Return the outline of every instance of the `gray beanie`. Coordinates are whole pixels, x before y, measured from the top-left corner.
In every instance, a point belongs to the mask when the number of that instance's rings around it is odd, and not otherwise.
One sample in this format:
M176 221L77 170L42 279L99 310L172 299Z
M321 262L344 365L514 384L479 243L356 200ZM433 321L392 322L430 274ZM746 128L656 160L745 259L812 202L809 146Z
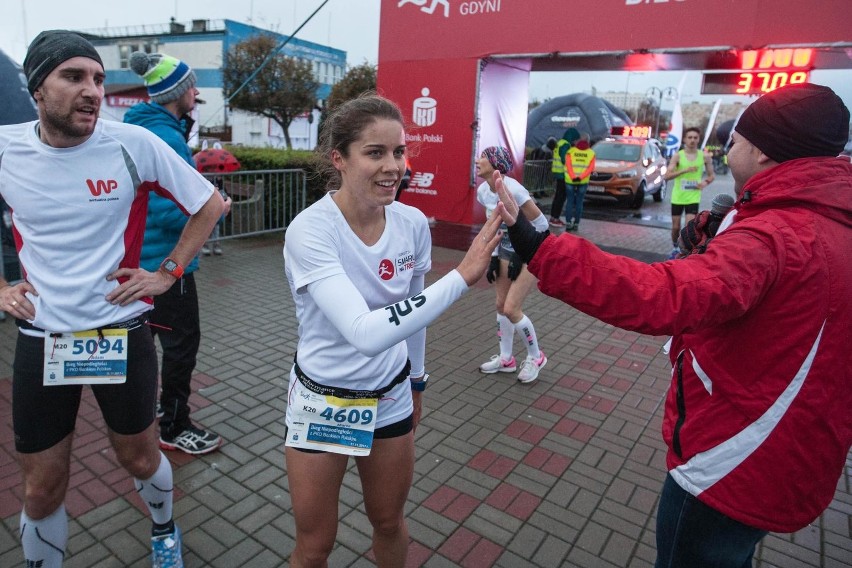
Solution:
M149 95L152 101L160 104L164 104L178 99L196 84L196 76L193 70L184 62L174 57L161 53L148 54L138 51L132 53L130 59L130 66L132 70L143 78Z
M50 73L58 66L69 59L82 56L95 60L103 69L103 63L97 51L89 41L77 33L64 30L48 30L40 33L30 44L23 65L27 81L28 92L32 95Z

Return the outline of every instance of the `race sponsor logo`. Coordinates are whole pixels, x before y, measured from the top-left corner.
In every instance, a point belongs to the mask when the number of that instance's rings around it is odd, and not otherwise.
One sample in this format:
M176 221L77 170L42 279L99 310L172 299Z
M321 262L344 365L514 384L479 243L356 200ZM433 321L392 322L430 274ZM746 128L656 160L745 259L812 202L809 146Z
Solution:
M430 90L425 86L421 91L421 97L417 98L413 101L412 117L415 124L419 126L425 127L433 125L437 119L437 100L429 96Z
M413 312L414 308L422 307L426 302L426 298L421 293L401 302L385 307L385 308L390 314L388 321L397 326L399 326L403 317L407 316Z
M431 187L436 174L429 172L413 172L409 185L408 192L412 192L418 194L437 195L437 190Z
M394 263L389 259L383 259L379 264L378 270L378 274L381 279L386 281L392 279L395 273Z
M87 179L86 181L90 192L94 197L98 197L103 193L109 194L113 190L117 188L117 180L95 180Z
M413 270L415 263L415 258L414 254L410 252L407 252L400 255L396 260L396 269L397 273L401 273L406 271Z
M89 191L92 196L89 200L89 202L102 202L117 201L121 198L117 196L108 196L112 191L116 189L118 185L116 180L97 180L87 179L86 181Z
M406 142L420 142L443 143L443 134L423 134L419 133L415 134L406 133Z

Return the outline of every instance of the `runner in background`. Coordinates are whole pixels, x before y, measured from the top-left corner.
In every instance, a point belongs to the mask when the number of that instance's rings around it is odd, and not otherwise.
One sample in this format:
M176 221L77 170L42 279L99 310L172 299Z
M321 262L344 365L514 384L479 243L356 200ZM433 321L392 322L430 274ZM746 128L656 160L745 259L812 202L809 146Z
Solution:
M523 383L533 382L547 362L544 352L540 350L534 325L522 310L523 302L535 285L537 280L529 272L520 258L515 252L506 233L492 254L487 280L495 284L497 318L497 335L499 343L499 353L479 367L481 372L487 374L516 372L518 366L512 350L515 330L525 339L527 354L518 373L518 380ZM513 169L513 159L505 147L490 146L484 150L476 164L477 175L485 180L477 189L477 200L484 207L489 218L493 217L493 211L499 201L493 185L493 175L496 170L505 175ZM528 190L513 178L504 177L507 187L538 230L547 231L548 221L529 194Z

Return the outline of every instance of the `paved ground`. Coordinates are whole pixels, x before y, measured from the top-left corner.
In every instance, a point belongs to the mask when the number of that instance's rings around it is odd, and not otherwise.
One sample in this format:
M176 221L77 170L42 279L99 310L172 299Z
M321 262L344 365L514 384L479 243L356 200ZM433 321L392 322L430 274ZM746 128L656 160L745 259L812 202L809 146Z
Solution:
M670 371L661 347L665 338L619 331L534 291L525 305L550 361L535 384L521 385L511 376L483 376L476 367L495 352L493 292L483 280L429 328L427 362L433 378L426 399L427 411L418 431L415 480L406 509L412 540L408 565L434 567L652 567L656 501L665 471L660 429L662 402ZM285 379L296 341L296 320L282 271L281 237L224 242L225 256L204 258L198 275L203 333L193 418L226 438L221 451L199 459L169 452L175 470L176 518L184 532L184 556L187 567L284 566L293 546L294 527L282 448ZM80 413L67 507L72 517L66 567L147 566L149 522L128 478L117 467L91 396L86 396ZM792 535L769 535L758 550L756 568L852 566L852 461L848 461L831 506L813 525ZM17 530L21 494L20 477L13 457L11 425L11 363L15 332L13 322L0 322L0 530L0 567L22 565ZM331 567L372 566L368 523L363 510L358 479L352 468L345 478L339 511L340 527ZM606 247L660 257L670 248L668 230L629 223L583 221L583 235ZM462 256L458 250L435 246L432 279L451 269ZM437 227L436 242L453 230Z

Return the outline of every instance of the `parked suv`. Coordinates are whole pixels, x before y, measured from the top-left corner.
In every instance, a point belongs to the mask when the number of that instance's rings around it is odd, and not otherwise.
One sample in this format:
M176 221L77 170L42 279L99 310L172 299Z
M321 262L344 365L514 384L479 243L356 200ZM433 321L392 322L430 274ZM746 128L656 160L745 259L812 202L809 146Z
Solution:
M655 140L648 138L622 137L609 137L594 144L596 165L589 182L587 196L614 198L622 205L636 209L642 206L646 194L651 194L655 202L661 202L665 194L666 182L663 177L668 166Z

